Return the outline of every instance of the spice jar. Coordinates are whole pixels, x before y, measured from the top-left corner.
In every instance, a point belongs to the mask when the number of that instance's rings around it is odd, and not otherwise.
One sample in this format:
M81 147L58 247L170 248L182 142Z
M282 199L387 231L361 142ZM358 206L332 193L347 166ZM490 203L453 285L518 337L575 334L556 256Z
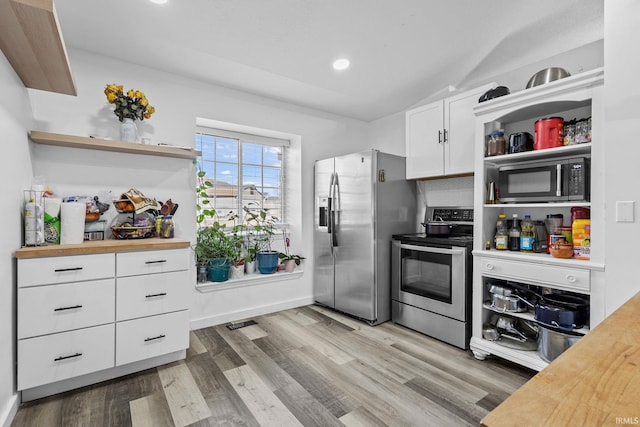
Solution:
M495 131L489 134L489 139L487 147L487 156L505 155L506 151L506 142L504 136L504 131Z

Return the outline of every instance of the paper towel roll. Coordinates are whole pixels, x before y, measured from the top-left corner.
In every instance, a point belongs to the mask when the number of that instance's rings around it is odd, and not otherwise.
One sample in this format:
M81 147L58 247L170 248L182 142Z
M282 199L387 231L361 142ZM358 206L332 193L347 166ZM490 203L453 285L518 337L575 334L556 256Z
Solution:
M84 223L86 207L86 203L75 202L61 203L61 232L60 244L78 244L83 242L84 238Z

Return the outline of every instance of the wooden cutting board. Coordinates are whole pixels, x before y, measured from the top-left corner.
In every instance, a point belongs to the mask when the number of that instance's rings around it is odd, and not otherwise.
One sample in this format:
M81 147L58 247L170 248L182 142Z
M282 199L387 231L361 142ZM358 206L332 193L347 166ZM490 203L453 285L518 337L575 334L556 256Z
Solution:
M509 426L563 426L640 425L640 293L638 293L611 315L491 412L480 422L485 427Z

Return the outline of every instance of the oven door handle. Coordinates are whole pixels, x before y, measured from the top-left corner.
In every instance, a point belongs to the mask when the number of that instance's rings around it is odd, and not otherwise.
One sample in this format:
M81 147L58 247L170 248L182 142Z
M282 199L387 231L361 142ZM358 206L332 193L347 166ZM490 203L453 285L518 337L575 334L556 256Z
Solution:
M413 250L423 252L435 253L451 255L463 255L466 249L458 248L453 249L435 247L418 245L399 244L400 248L403 249Z

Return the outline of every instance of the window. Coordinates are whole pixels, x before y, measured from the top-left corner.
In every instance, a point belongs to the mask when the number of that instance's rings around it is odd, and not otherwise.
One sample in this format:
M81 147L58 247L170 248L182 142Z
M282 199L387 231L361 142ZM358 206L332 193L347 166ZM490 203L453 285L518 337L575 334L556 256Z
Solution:
M252 210L268 209L271 214L284 223L284 202L283 191L285 146L281 140L272 141L268 138L212 129L204 130L196 134L196 149L201 151L202 155L198 160L198 169L205 172L206 179L213 184L207 191L213 208L217 212L219 222L230 226L234 223L229 219L236 214L242 221L245 208Z

